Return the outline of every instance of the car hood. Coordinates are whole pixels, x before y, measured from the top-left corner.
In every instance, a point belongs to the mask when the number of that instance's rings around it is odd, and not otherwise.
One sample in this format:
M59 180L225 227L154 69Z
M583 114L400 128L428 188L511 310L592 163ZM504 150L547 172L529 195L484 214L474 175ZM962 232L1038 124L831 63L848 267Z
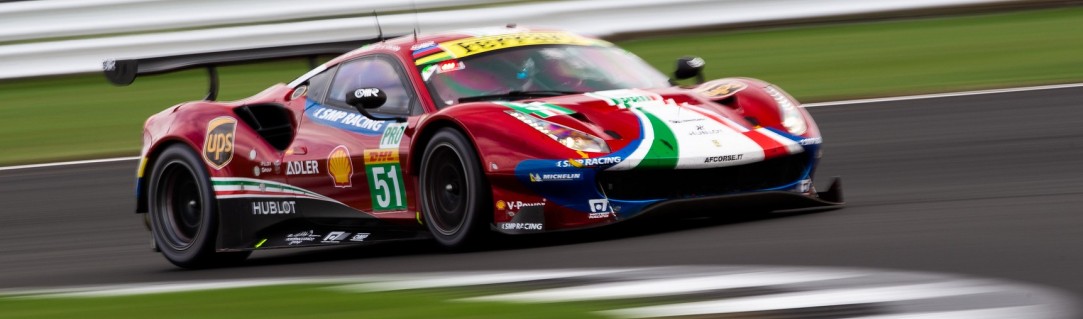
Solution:
M800 142L802 138L782 131L753 125L733 108L711 101L693 91L675 88L652 90L615 90L513 102L493 102L510 109L585 132L605 140L611 153L594 153L578 152L580 157L568 160L571 166L602 166L613 171L640 168L672 169L677 168L705 168L738 165L804 152Z

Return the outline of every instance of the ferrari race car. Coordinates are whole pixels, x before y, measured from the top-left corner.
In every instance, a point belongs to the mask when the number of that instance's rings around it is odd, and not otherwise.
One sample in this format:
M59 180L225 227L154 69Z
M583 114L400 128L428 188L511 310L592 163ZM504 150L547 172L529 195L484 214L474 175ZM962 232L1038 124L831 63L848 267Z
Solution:
M672 80L637 57L605 41L565 32L512 26L428 35L160 57L105 61L105 74L113 84L129 85L139 76L206 67L212 81L207 99L172 106L146 120L137 179L137 213L144 213L157 250L179 267L200 268L239 262L258 249L365 243L373 241L430 238L452 248L474 244L490 233L519 234L578 229L609 224L654 212L697 211L721 215L738 211L838 207L842 201L837 178L828 191L816 192L812 181L823 139L811 117L790 95L770 84L746 77L702 81L703 59L682 57ZM263 60L308 57L341 54L287 84L276 84L248 99L217 103L217 66ZM677 86L675 80L698 77L697 85Z

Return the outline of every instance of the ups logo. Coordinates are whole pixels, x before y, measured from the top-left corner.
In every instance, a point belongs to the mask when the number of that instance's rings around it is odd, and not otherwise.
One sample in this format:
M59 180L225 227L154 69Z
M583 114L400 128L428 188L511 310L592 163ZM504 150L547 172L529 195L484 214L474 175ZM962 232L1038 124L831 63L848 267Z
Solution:
M233 118L229 117L219 117L212 120L208 123L206 136L203 151L203 156L206 162L215 169L221 169L231 161L234 153L234 146L236 125L237 121Z

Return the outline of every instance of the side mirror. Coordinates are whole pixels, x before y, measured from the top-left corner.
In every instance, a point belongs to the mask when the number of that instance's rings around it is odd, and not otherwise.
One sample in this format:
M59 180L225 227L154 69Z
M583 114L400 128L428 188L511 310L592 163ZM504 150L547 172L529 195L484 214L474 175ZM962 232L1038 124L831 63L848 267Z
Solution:
M381 121L407 122L407 118L402 116L388 117L378 117L368 113L367 109L375 109L384 105L387 100L387 95L381 89L369 87L370 88L358 88L346 94L345 102L357 109L359 113L370 119Z
M677 67L674 73L675 79L681 80L696 77L699 84L704 82L704 76L702 72L706 64L703 58L692 56L686 56L678 59L677 62Z
M377 88L358 88L349 93L346 94L345 101L348 104L355 107L360 111L364 112L364 109L374 109L384 105L387 99L387 95L381 90Z

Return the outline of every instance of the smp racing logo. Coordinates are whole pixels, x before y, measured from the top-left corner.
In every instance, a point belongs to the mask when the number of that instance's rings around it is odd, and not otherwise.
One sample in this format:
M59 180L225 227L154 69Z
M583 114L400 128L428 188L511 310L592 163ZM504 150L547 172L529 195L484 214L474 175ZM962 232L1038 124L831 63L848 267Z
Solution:
M215 169L221 169L231 161L234 151L234 146L236 125L237 121L233 118L229 117L219 117L212 120L208 123L204 147L203 148L203 156L206 162Z
M577 168L586 168L609 165L619 164L623 159L619 156L611 156L609 157L588 158L580 159L570 159L556 162L556 167L564 168L568 168L572 167Z

